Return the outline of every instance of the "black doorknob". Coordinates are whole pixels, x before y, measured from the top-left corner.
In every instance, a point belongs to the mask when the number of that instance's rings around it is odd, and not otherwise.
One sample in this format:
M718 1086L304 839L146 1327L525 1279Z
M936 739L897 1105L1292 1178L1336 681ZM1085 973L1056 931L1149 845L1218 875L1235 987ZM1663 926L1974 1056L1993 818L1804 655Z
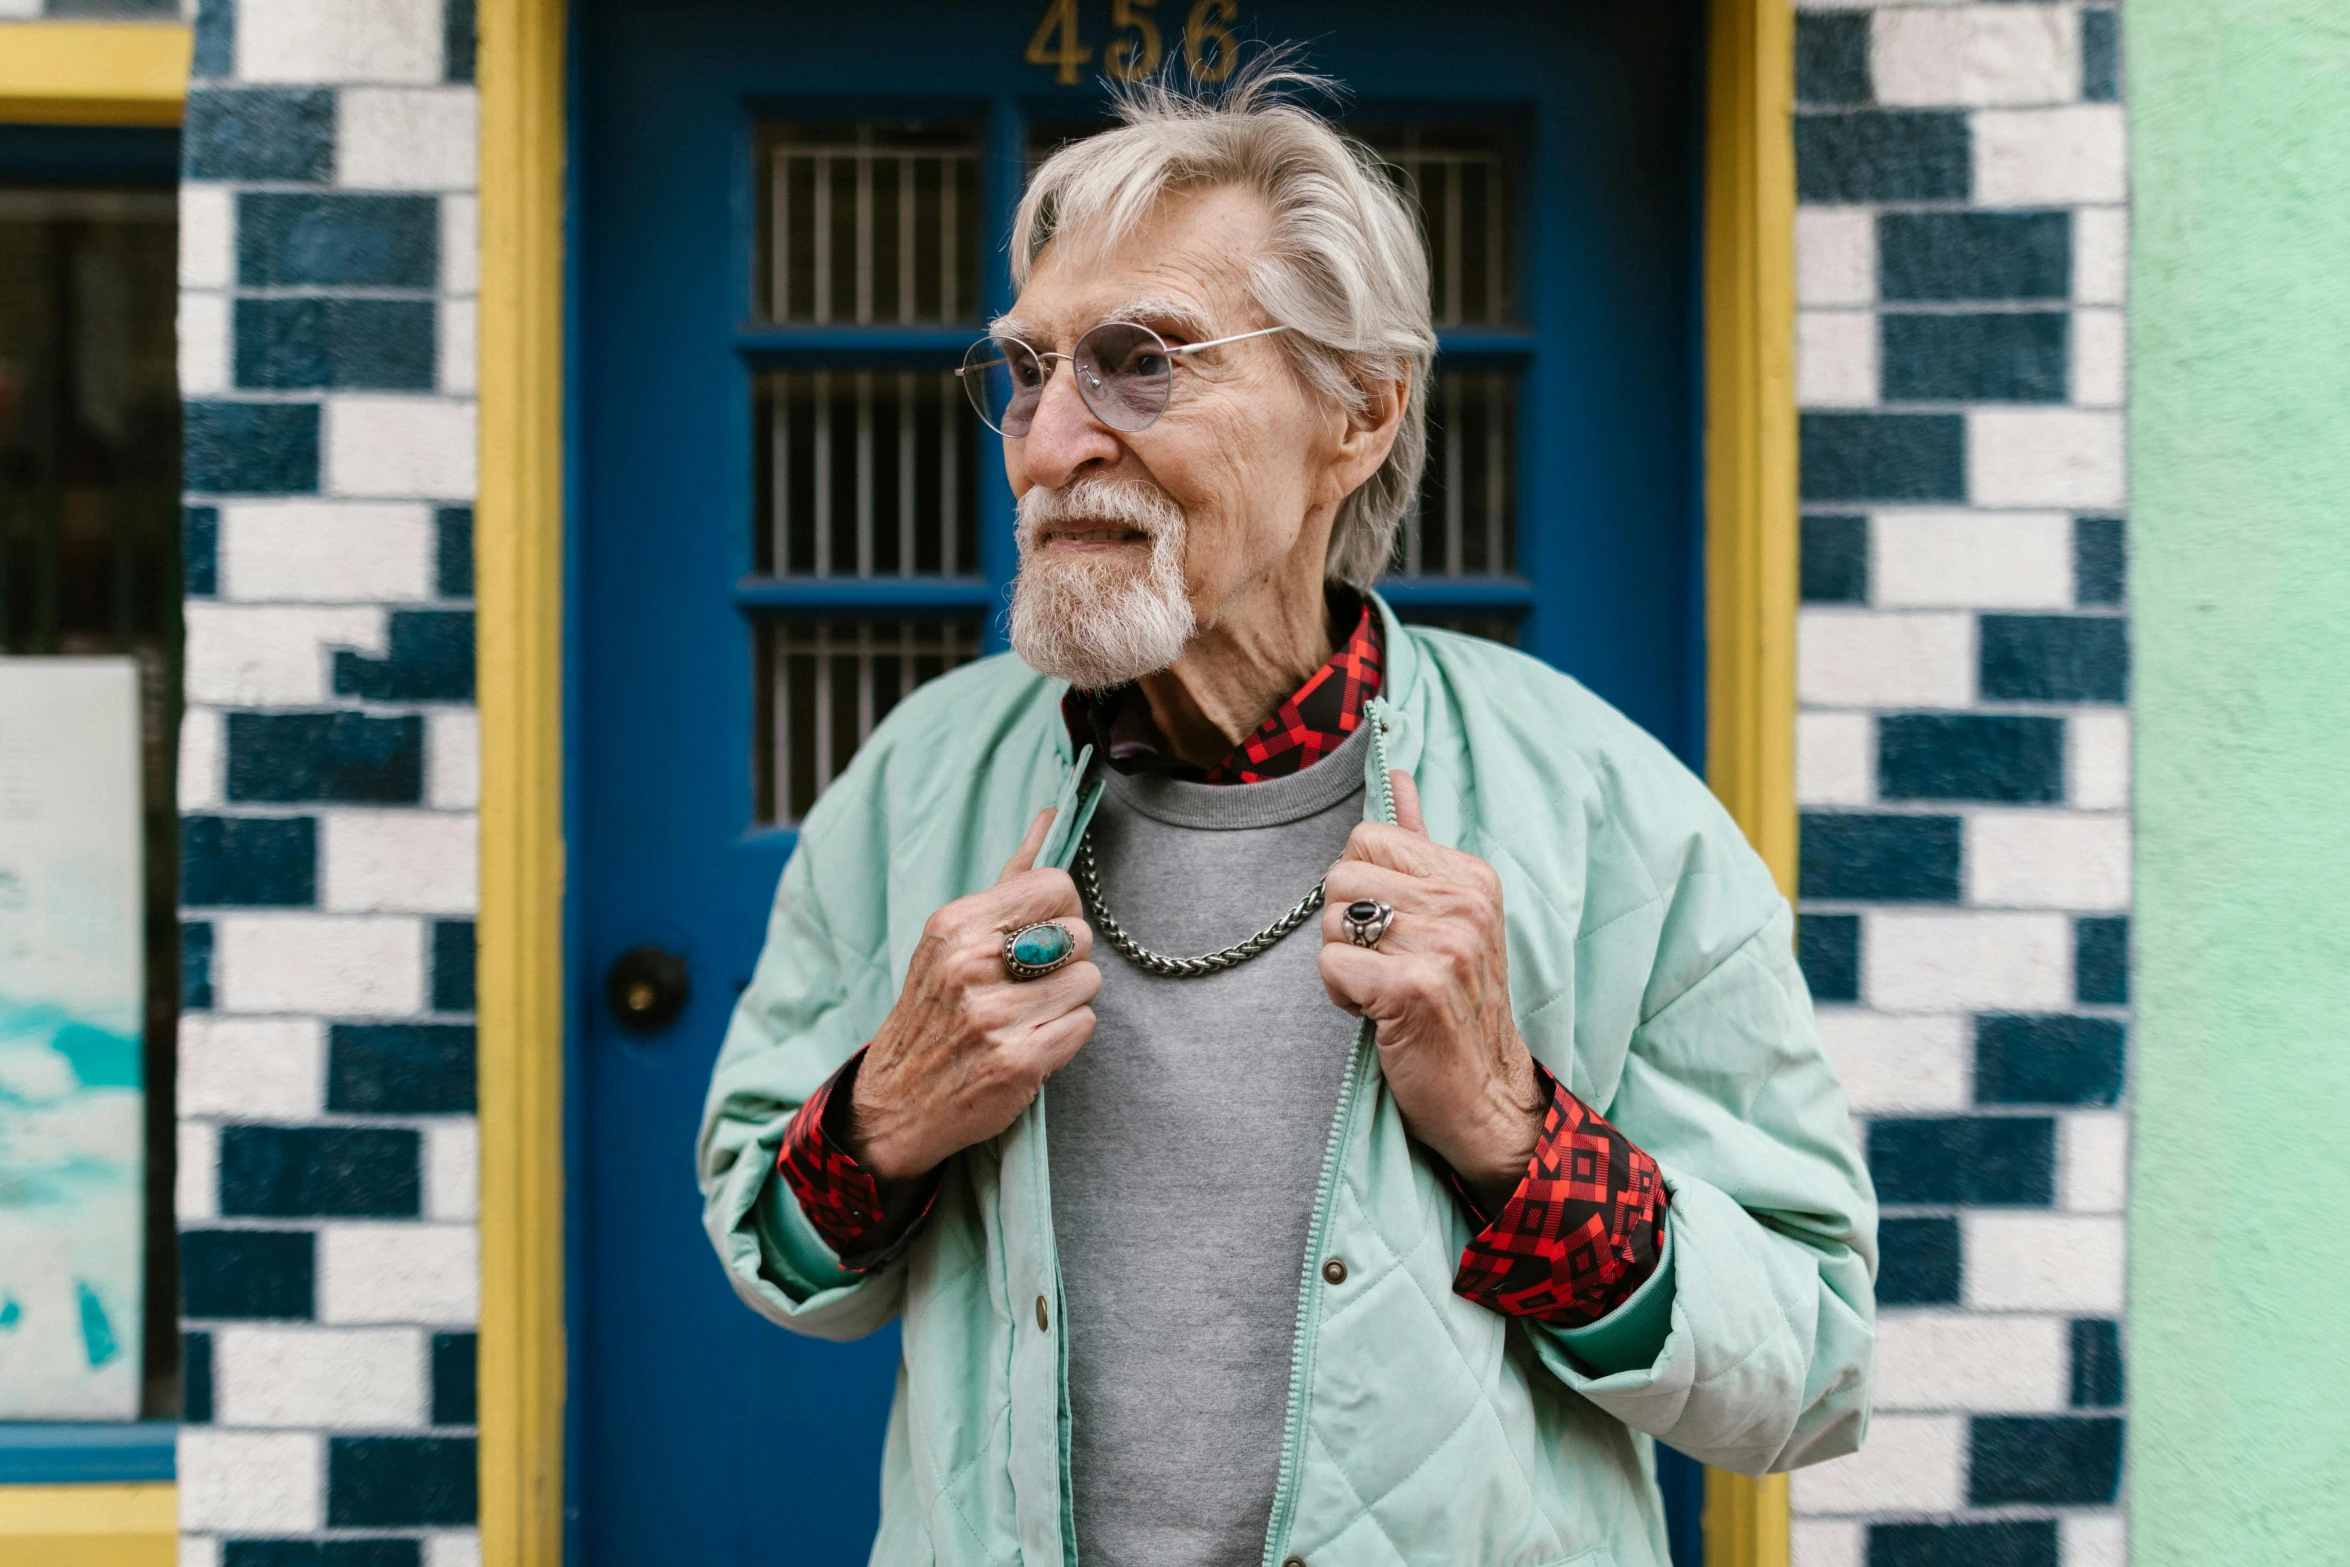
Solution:
M636 1033L653 1033L676 1021L690 998L691 990L687 963L680 956L657 946L638 946L618 956L607 970L604 987L607 1003L622 1026Z

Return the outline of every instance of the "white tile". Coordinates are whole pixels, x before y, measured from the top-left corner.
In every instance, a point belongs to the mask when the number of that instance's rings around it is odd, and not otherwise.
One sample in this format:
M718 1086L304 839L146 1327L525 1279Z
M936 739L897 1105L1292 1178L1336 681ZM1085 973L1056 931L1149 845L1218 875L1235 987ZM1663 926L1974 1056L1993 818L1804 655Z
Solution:
M239 1427L407 1428L426 1424L427 1385L425 1335L414 1329L351 1330L271 1325L216 1328L213 1334L215 1417L220 1425Z
M177 1567L221 1567L221 1543L218 1539L182 1534L178 1544Z
M199 1425L181 1425L177 1434L177 1488L180 1528L192 1532L279 1534L307 1534L321 1528L323 1491L322 1438L316 1434L244 1432Z
M1872 594L1876 603L1889 607L1958 607L1978 609L2065 608L2072 604L2072 520L2069 513L1995 513L1955 511L1881 512L1873 518Z
M1947 1512L1964 1504L1963 1474L1966 1431L1964 1420L1947 1416L1881 1415L1870 1422L1867 1444L1857 1453L1799 1470L1792 1477L1791 1501L1795 1510L1805 1514L1843 1514L1889 1512Z
M424 922L416 918L250 914L215 917L215 995L223 1011L315 1013L356 1017L404 1016L424 1009Z
M1874 797L1873 723L1866 713L1802 712L1796 722L1796 785L1800 805L1852 805L1869 803Z
M180 185L178 200L178 281L184 290L218 290L232 287L235 277L234 234L234 198L228 185L191 182Z
M193 599L185 605L184 687L188 702L230 706L301 706L329 700L333 649L348 648L379 656L385 652L386 620L380 608L326 608L236 605Z
M438 809L472 810L479 804L479 720L476 708L433 711L426 716L427 802Z
M478 291L479 267L479 199L471 195L447 195L440 202L441 290L446 295L471 296Z
M1814 1520L1797 1518L1790 1527L1790 1567L1865 1567L1864 1528L1860 1523L1838 1520Z
M2126 810L2131 802L2131 730L2128 712L2082 710L2070 716L2067 739L2068 801L2077 808L2096 810Z
M1900 1113L1964 1109L1971 1103L1971 1033L1968 1019L1955 1016L1884 1015L1855 1007L1828 1006L1817 1011L1818 1029L1853 1114Z
M1985 1010L2052 1010L2071 1003L2072 943L2069 919L2058 914L1889 910L1864 915L1862 951L1862 994L1871 1006L1890 1012L1952 1013Z
M2076 1213L2121 1213L2126 1210L2129 1184L2130 1130L2128 1113L2118 1110L2071 1112L2059 1118L2059 1204L2066 1211Z
M1985 207L2117 203L2128 199L2124 109L2119 105L2097 104L2035 109L1986 109L1973 116L1974 202Z
M235 74L244 81L325 84L352 82L436 83L443 75L443 0L239 0L235 33Z
M1948 1311L1889 1310L1879 1314L1876 1330L1874 1400L1877 1410L1935 1410L1979 1413L2056 1412L2069 1407L2070 1383L2069 1323L2056 1316L1989 1315Z
M418 504L299 501L233 502L221 507L220 557L222 597L235 600L325 603L418 601L433 598L435 535L431 509Z
M1807 408L1872 406L1878 401L1879 379L1877 318L1873 312L1804 310L1797 315L1797 402Z
M174 1202L174 1215L179 1221L218 1217L217 1188L218 1145L217 1128L205 1122L182 1119L177 1125ZM189 1113L183 1104L179 1113L184 1117Z
M223 723L221 713L209 708L190 708L182 712L177 780L178 804L182 811L203 810L223 802Z
M2061 810L1976 812L1966 817L1964 857L1967 903L1986 908L2056 908L2079 911L2124 911L2130 906L2131 840L2127 816Z
M319 1318L324 1323L403 1323L447 1327L471 1326L479 1316L478 1235L470 1224L327 1224L319 1230Z
M232 387L230 309L228 297L223 293L184 291L179 295L177 314L177 370L179 390L185 397L205 397L228 391Z
M331 494L370 497L408 497L467 500L476 492L476 406L470 401L424 397L345 396L328 398L324 418L324 487Z
M2126 1520L2117 1513L2064 1515L2059 1519L2060 1561L2067 1567L2128 1567L2129 1556Z
M2125 1302L2126 1234L2124 1218L1978 1210L1961 1214L1965 1304L1978 1310L2119 1313Z
M329 911L351 913L400 912L439 914L471 914L478 901L478 827L472 816L408 810L334 810L320 813L321 906Z
M2071 400L2076 406L2108 408L2122 406L2127 400L2127 341L2126 318L2120 309L2084 308L2073 312L2071 335Z
M477 1122L469 1117L433 1121L425 1126L423 1156L425 1216L444 1221L471 1221L479 1216L479 1143Z
M184 1012L178 1026L177 1104L180 1115L299 1120L317 1117L323 1108L326 1054L325 1026L315 1018L258 1018Z
M0 0L0 19L27 19L40 17L43 13L43 0Z
M1973 617L1958 614L1902 613L1810 607L1798 614L1798 695L1805 706L1957 708L1971 704L1974 693Z
M425 1536L423 1567L481 1567L482 1555L478 1531L444 1531Z
M2120 413L2063 408L1972 409L1967 415L1969 497L1980 506L2103 508L2121 506L2126 494L2123 417Z
M459 191L473 189L478 181L478 96L470 86L426 88L348 88L338 96L336 184L350 189Z
M1874 212L1864 207L1799 207L1795 222L1795 242L1798 304L1809 307L1870 305L1876 297L1876 249Z
M2127 290L2129 234L2128 208L2117 206L2091 206L2075 210L2073 222L2073 298L2081 304L2121 305L2126 302Z
M446 394L470 396L478 390L478 322L476 302L469 298L442 300L438 310L438 390Z
M1969 5L1940 10L1883 10L1873 17L1871 60L1876 102L1889 106L2007 106L2067 103L2080 98L2080 30L2077 10L2050 5Z

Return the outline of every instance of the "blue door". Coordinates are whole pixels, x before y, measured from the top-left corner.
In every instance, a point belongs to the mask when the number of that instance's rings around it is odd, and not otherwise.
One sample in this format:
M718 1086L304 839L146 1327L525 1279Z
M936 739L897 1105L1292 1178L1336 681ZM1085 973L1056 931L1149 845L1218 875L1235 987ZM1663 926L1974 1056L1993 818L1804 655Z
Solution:
M1002 466L948 373L989 314L1011 303L1002 243L1024 171L1038 154L1100 122L1099 73L1178 62L1209 81L1229 73L1238 40L1297 40L1355 91L1346 115L1419 200L1431 240L1440 341L1429 479L1390 587L1403 612L1511 640L1585 680L1694 762L1701 732L1697 243L1701 1L1300 0L579 0L576 35L571 666L573 1550L600 1567L662 1562L861 1563L876 1520L878 1456L897 1348L894 1332L846 1347L793 1339L736 1303L700 1235L689 1148L727 1011L751 970L796 818L909 685L1004 645L999 611L1014 559Z

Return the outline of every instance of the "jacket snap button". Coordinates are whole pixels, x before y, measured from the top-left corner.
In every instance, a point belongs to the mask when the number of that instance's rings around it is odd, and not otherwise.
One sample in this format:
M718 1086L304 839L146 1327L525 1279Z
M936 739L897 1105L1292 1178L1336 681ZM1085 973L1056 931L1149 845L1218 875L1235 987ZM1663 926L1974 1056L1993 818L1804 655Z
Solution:
M1325 1281L1332 1286L1343 1284L1348 1276L1348 1270L1343 1260L1337 1257L1332 1257L1326 1261L1321 1270Z
M1284 1559L1281 1567L1307 1567L1304 1560L1301 1556L1292 1555Z
M1035 1314L1037 1323L1040 1330L1049 1330L1049 1319L1045 1297L1041 1294L1036 1298L1035 1307Z

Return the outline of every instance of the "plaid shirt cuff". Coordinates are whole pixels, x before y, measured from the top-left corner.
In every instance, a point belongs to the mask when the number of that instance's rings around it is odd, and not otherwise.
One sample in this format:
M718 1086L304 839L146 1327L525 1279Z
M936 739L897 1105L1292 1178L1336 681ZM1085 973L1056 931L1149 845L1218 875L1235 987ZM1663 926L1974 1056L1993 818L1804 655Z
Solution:
M1489 1221L1455 1177L1456 1190L1484 1227L1465 1246L1453 1286L1456 1293L1500 1313L1571 1328L1598 1321L1625 1301L1655 1272L1668 1200L1655 1161L1537 1064L1550 1101L1541 1138L1519 1187Z
M897 1215L885 1207L877 1179L838 1142L830 1113L835 1102L845 1105L864 1052L861 1048L803 1104L787 1127L778 1155L778 1169L812 1226L837 1255L844 1270L855 1273L876 1272L903 1252L924 1224L941 1184L935 1171L916 1195L920 1208L888 1244L876 1246L874 1238L887 1232Z

